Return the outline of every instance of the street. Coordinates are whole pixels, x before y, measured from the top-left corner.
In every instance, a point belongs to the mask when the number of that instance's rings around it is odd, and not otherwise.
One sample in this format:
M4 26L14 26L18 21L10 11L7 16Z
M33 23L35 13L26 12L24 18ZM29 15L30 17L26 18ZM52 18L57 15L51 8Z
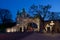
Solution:
M12 33L0 34L0 40L60 40L60 34L56 33L53 34L49 33L37 33L33 32L35 33L30 32L32 33L28 32L24 33L26 32L22 33Z

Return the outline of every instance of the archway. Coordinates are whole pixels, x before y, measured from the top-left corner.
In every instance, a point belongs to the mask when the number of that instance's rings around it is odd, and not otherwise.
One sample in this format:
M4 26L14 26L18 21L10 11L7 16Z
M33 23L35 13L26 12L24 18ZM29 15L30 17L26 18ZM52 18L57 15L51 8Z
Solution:
M32 22L31 22L27 24L27 29L29 32L36 31L37 31L38 25L36 23Z

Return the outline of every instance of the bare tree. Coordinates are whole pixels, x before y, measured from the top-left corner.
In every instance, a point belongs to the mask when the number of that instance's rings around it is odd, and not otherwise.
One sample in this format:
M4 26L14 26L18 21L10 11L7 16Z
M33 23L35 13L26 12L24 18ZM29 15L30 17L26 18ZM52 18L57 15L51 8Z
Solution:
M49 5L45 5L47 6L43 6L42 8L43 16L43 20L46 16L46 15L49 11L48 10L52 7Z
M33 4L30 8L30 12L33 14L37 13L36 14L38 15L34 15L39 17L42 16L43 13L43 17L42 17L44 21L44 17L45 19L47 12L48 14L48 10L52 7L50 5L46 5L46 6L41 5L37 6Z
M44 20L45 19L46 15L49 11L48 10L52 7L50 5L46 5L46 6L41 5L37 6L33 4L30 8L30 12L35 15L33 16L36 17L40 18L41 21L41 18ZM41 27L39 28L42 28L43 31L44 27L44 21L43 21L42 25L43 23L43 26ZM35 13L37 14L34 14ZM42 14L43 14L43 15L42 16Z
M59 19L58 13L55 12L51 12L49 16L49 20L55 20Z
M5 9L0 9L0 18L3 24L7 23L11 21L12 21L12 16L9 10Z

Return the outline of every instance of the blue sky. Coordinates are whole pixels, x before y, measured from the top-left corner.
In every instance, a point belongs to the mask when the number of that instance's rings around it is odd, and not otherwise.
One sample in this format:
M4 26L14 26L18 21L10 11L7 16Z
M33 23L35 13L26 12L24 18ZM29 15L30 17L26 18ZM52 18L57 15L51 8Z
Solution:
M33 4L40 5L38 4L45 5L49 4L53 7L49 10L51 11L58 12L60 12L60 0L0 0L0 8L9 9L11 12L14 20L16 17L17 10L21 10L23 8L27 9L25 10L28 11L29 7Z

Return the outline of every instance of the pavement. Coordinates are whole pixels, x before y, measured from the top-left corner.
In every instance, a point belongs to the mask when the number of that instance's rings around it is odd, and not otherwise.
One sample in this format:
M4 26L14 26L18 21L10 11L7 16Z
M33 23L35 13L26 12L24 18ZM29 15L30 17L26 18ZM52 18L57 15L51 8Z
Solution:
M33 34L29 36L22 39L23 40L60 40L60 34L55 33L55 34L48 33L44 34L40 33L33 33Z
M30 32L25 32L21 33L20 32L16 33L6 33L0 34L0 40L60 40L60 34L58 33L53 33L55 34L49 33L42 33Z

